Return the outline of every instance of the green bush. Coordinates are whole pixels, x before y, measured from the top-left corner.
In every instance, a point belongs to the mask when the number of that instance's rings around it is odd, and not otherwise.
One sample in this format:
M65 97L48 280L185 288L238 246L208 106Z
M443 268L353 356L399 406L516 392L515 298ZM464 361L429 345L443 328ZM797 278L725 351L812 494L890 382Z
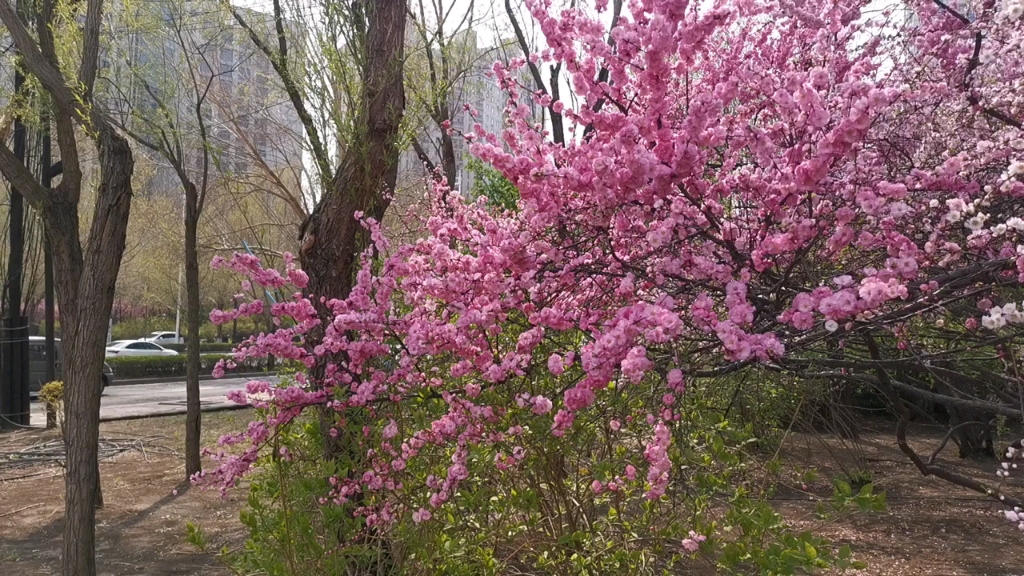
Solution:
M183 354L175 356L146 356L124 357L108 357L105 361L112 367L116 379L144 378L170 376L185 377L187 356ZM218 361L222 359L230 359L232 355L222 354L203 354L201 357L200 374L210 374ZM264 359L247 359L244 363L236 367L233 372L249 372L263 370L266 363Z
M124 319L115 324L112 329L112 339L117 340L142 339L155 331L173 331L175 325L173 316L167 317L156 317ZM266 327L263 317L245 317L239 319L237 323L237 334L239 339L243 339L255 334L265 331ZM206 320L200 328L200 339L214 341L218 336L230 338L232 334L232 327L230 323L221 327L219 334L216 326ZM184 317L182 317L181 332L183 336L187 331ZM42 334L43 324L40 324L40 334Z
M112 327L112 338L116 340L139 339L147 336L154 331L174 331L174 317L148 317L146 318L135 318L125 319L118 322Z
M233 351L236 345L231 343L211 342L204 342L200 344L200 353L229 353ZM187 349L186 344L160 344L162 347L184 353Z

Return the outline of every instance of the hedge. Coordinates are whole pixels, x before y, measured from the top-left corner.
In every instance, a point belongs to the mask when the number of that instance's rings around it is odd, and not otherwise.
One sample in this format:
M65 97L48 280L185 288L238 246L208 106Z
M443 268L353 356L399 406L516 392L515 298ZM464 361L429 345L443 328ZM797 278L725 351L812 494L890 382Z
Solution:
M127 379L169 376L180 377L186 376L186 364L187 356L183 354L175 356L146 356L124 357L109 357L105 360L113 369L115 381L119 379ZM232 355L222 354L203 354L201 357L200 374L210 374L218 361L222 359L231 359ZM235 368L234 372L251 372L264 370L266 363L265 359L251 358Z
M214 342L200 343L200 353L228 353L232 352L237 344ZM160 344L162 347L184 353L187 349L185 343L177 344L170 343L172 344Z

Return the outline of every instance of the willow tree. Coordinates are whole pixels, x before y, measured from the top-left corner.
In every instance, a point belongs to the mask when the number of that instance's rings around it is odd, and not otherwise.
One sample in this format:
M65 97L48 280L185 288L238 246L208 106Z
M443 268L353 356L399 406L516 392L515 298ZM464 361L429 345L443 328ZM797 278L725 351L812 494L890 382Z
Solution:
M304 129L307 146L314 163L315 206L300 229L300 260L310 279L308 292L330 299L347 297L353 286L361 252L368 244L369 236L358 216L365 216L380 221L387 210L397 179L400 129L405 108L403 77L406 3L398 0L371 0L355 3L318 2L310 9L296 5L289 8L310 26L300 32L287 18L281 0L273 0L272 34L267 34L268 22L251 22L240 8L228 6L237 22L249 33L251 41L271 62ZM313 383L323 384L327 362L320 362L312 369ZM323 65L320 72L304 64L314 49ZM328 441L328 454L339 452L345 440ZM322 320L330 319L330 309L323 303L319 303ZM324 426L333 425L334 414L324 413ZM324 334L322 330L311 335L311 345Z

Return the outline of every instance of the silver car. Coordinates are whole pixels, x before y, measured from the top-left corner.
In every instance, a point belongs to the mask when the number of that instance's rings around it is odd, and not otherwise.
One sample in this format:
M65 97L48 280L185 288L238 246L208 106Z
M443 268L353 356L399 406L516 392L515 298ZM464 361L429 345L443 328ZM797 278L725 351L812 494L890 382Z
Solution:
M180 354L177 351L166 349L150 341L138 340L125 340L112 342L106 346L106 357L147 356L176 356Z
M181 343L183 338L175 334L175 332L161 331L151 332L147 337L141 339L142 341L155 343L158 344L172 344Z
M30 393L37 394L42 385L46 383L46 367L47 363L45 338L38 336L29 336L29 381ZM56 356L55 361L55 376L57 380L62 380L62 368L63 358L61 340L55 339ZM113 370L108 364L104 363L102 378L103 389L113 382L114 377Z

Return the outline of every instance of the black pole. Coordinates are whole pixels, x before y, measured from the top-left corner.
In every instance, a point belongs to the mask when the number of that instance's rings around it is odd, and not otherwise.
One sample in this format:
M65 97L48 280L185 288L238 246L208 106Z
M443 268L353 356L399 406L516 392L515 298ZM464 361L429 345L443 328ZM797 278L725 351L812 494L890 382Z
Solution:
M55 331L54 327L55 319L53 269L52 255L49 241L44 228L44 285L45 329L45 352L46 360L45 373L47 382L51 382L57 379L55 367ZM50 128L48 115L44 115L42 119L43 128L41 158L41 183L44 189L50 190L53 174Z
M22 195L11 185L10 202L10 222L9 231L10 253L8 265L8 318L13 321L21 316L23 260L24 252L24 236L23 232L24 218L24 204ZM26 152L26 127L19 117L14 119L14 153L18 160L24 163ZM24 79L20 73L15 74L15 93L20 92Z
M0 413L0 426L11 427L30 425L30 408L28 362L28 341L27 318L22 315L22 295L24 240L23 228L24 210L23 197L12 184L10 190L10 203L9 250L7 293L8 315L2 322L2 345L0 349ZM19 116L14 121L14 155L24 164L27 145L27 129ZM16 98L22 93L25 79L20 67L15 65L14 92Z

